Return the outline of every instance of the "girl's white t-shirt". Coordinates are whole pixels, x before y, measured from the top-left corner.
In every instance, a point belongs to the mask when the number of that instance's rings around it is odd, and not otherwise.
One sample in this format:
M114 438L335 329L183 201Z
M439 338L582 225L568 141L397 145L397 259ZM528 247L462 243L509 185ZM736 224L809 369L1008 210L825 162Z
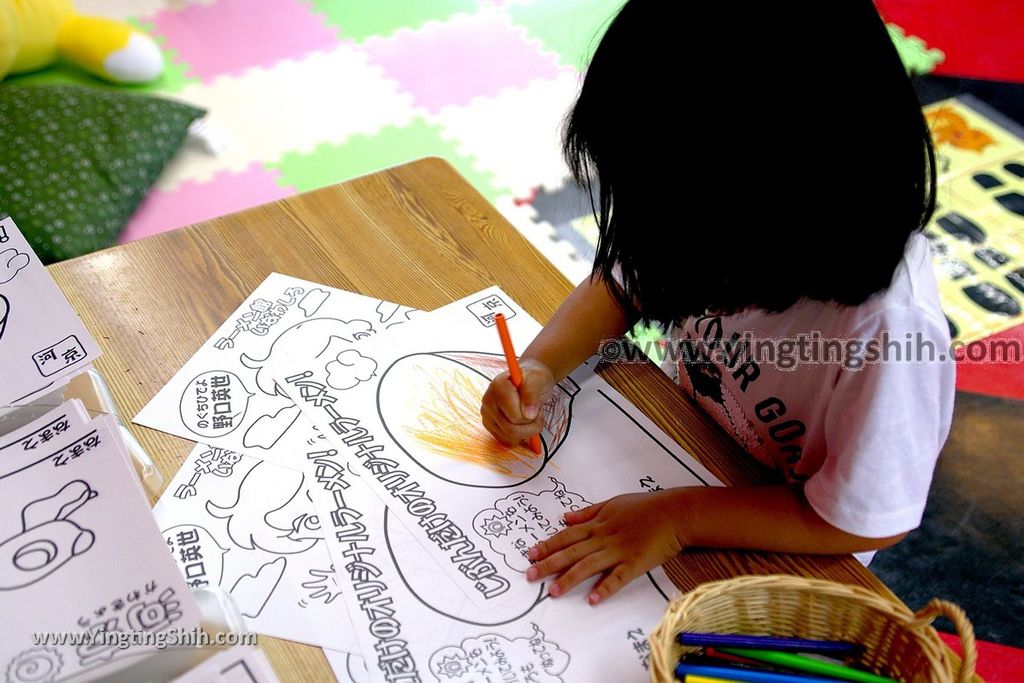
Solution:
M955 363L950 356L950 333L940 305L926 236L913 234L889 289L860 305L849 307L807 299L778 314L754 310L726 316L707 315L687 320L669 330L664 370L752 456L781 471L789 482L802 483L807 501L826 522L849 533L868 538L886 538L916 528L921 520L936 461L950 428L955 390Z

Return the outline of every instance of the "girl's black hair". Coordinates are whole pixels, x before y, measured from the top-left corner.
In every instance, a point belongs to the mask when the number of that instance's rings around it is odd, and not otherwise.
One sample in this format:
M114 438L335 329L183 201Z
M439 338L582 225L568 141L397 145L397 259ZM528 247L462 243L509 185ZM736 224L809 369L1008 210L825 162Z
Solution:
M612 286L626 310L645 322L670 323L707 312L732 313L751 308L782 312L803 297L855 306L889 286L910 234L926 225L935 207L935 160L931 138L914 90L885 27L870 0L845 0L835 3L665 3L654 0L629 0L610 24L593 57L578 98L566 121L563 151L575 178L590 190L600 234L592 277L614 284L617 270L622 287Z

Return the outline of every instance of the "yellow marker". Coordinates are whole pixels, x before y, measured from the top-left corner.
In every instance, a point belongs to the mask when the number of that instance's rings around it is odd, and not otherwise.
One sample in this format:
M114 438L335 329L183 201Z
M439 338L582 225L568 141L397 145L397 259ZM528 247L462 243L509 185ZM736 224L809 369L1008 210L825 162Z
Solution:
M685 683L736 683L738 682L728 679L714 678L689 674L687 674L685 678Z

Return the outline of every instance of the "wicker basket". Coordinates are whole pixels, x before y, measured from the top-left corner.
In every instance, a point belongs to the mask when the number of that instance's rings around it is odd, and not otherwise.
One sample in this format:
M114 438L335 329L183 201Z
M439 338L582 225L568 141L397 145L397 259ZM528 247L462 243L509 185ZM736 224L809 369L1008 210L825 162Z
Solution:
M977 658L973 629L963 610L951 603L936 599L915 614L903 606L862 588L825 581L781 575L744 577L704 584L674 600L669 606L663 619L650 636L650 670L652 680L658 683L674 681L674 669L681 655L695 649L677 644L676 637L680 631L731 633L848 641L863 644L866 652L857 661L873 672L907 683L965 683L972 679ZM938 615L944 615L954 623L963 648L964 657L957 672L952 656L930 624Z

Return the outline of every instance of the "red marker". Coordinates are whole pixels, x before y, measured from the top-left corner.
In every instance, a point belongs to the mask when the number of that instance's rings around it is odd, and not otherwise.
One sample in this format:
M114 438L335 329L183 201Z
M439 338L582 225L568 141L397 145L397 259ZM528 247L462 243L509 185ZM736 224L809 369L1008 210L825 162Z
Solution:
M504 315L498 312L494 317L503 350L509 369L510 379L517 391L521 386L524 379L517 359ZM539 456L542 452L541 441L539 435L532 435L529 440L530 449Z

